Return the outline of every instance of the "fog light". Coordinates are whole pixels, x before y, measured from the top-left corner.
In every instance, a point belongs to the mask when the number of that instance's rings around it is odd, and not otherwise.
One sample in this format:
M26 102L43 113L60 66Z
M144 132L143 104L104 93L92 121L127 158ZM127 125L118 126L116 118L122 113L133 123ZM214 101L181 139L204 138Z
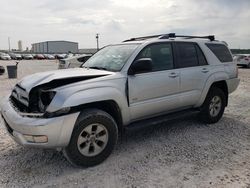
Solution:
M29 142L38 143L44 143L48 142L48 137L44 135L35 136L31 135L24 135L25 139Z
M48 142L48 140L47 136L33 136L35 142L38 143L44 143Z
M34 142L33 136L31 135L24 135L25 139L29 142Z

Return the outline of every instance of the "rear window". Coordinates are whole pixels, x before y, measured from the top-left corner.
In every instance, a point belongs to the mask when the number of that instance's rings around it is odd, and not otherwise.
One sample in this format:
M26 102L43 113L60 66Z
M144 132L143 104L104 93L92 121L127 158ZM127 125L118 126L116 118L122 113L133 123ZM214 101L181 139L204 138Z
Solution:
M228 49L225 45L221 44L213 44L207 43L206 45L215 55L221 62L229 62L233 61L232 57Z

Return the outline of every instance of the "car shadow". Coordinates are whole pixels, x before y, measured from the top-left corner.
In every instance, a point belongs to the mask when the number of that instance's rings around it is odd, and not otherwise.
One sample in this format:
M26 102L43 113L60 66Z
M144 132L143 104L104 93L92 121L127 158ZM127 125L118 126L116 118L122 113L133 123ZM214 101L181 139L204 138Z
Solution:
M243 130L250 138L250 126L244 122L239 120L237 116L233 117L228 115L224 115L222 119L218 122L214 124L207 124L203 123L198 119L197 115L191 115L193 116L167 121L167 122L148 127L132 130L127 131L119 143L120 147L124 147L132 143L136 143L141 144L139 143L149 139L154 139L158 137L167 137L172 135L177 136L181 134L185 135L188 131L196 136L200 136L195 134L200 132L197 130L202 130L202 133L206 133L209 134L215 132L220 136L224 133L234 133L238 136L242 134ZM239 132L240 134L236 133Z

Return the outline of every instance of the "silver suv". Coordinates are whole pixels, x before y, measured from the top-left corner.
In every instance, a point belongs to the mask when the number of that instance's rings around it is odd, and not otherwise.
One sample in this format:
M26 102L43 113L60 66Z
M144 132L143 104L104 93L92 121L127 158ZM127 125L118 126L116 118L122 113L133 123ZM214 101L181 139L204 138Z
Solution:
M107 46L94 55L80 68L60 70L40 73L28 76L20 81L14 88L10 96L3 100L1 104L1 112L10 136L18 143L27 146L62 150L67 159L73 164L83 166L91 166L101 163L110 155L118 139L118 135L126 128L140 125L155 124L155 122L164 121L170 117L177 116L186 112L199 112L200 119L206 123L215 123L220 120L228 103L228 95L236 89L239 83L237 66L232 61L232 56L225 43L214 40L214 36L197 37L193 36L179 36L171 33L168 34L134 38L125 41L120 44Z

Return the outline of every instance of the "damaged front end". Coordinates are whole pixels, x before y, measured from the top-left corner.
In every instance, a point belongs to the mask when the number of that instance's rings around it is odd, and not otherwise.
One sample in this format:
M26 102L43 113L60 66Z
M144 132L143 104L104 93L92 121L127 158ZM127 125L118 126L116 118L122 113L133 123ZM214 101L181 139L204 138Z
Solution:
M17 84L13 90L11 95L10 97L10 101L12 106L21 116L34 117L40 118L45 117L46 110L56 94L56 92L47 88L39 87L36 88L31 90L30 94L28 94L24 88Z
M18 84L14 88L10 97L10 101L13 108L22 116L31 117L44 118L48 118L63 115L70 112L70 107L63 108L55 112L47 112L46 110L56 95L56 91L52 90L54 89L61 86L81 81L85 80L90 79L96 78L102 76L106 76L104 75L100 75L96 76L92 76L76 77L64 79L59 79L53 80L47 83L36 86L29 91L31 92L27 92L25 88Z

